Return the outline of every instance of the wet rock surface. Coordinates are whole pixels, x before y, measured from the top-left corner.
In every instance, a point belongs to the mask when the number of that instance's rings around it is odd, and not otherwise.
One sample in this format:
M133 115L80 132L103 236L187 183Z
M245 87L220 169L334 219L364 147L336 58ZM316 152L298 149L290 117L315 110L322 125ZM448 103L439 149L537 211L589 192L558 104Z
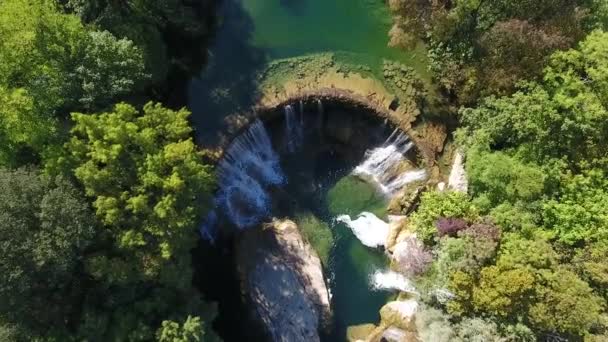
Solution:
M251 309L253 317L261 323L271 341L320 341L319 332L323 327L324 322L329 322L330 306L329 296L323 276L321 263L316 253L308 243L304 241L295 223L288 220L281 221L276 220L271 224L266 225L263 229L253 229L243 233L237 244L237 261L242 292Z

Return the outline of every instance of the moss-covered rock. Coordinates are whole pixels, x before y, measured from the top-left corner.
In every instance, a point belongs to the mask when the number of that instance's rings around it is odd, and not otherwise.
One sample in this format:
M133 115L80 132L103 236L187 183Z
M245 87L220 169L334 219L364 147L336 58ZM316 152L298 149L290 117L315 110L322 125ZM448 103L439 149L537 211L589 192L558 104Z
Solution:
M302 235L311 245L317 253L323 265L327 268L331 249L334 243L334 240L332 232L328 224L320 220L312 213L307 213L298 215L295 220Z

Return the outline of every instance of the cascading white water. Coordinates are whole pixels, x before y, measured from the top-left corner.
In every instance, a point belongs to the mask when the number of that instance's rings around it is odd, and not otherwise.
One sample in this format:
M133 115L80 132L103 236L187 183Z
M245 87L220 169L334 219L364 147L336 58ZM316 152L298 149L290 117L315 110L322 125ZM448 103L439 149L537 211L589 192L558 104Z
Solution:
M287 147L289 152L294 153L301 145L303 141L303 113L300 113L300 118L298 119L296 113L291 105L286 105L284 109L285 117L285 129L286 127L285 135L287 142Z
M413 146L413 144L404 133L396 129L389 137L382 146L373 149L367 152L365 160L358 166L354 169L353 174L375 183L386 196L394 195L398 191L405 185L414 181L423 180L426 176L425 170L413 170L398 174L396 169L405 159L404 154L408 152Z
M324 113L324 109L323 105L322 100L318 99L317 101L317 105L318 113L319 115L323 115Z
M270 139L264 125L260 120L256 120L245 132L235 139L225 152L223 158L219 163L216 171L218 179L219 190L214 199L214 210L220 209L238 228L245 228L256 224L269 214L270 204L270 197L265 187L272 185L278 185L284 183L284 177L279 162L279 158L272 147ZM201 232L204 237L213 240L215 233L215 228L218 212L212 211L208 216L201 228Z
M346 224L353 232L358 239L366 246L374 248L384 246L389 233L389 224L376 217L373 213L363 212L354 220L351 219L349 215L341 215L336 218L337 221Z
M413 285L410 280L401 274L394 271L388 270L377 270L370 276L370 284L373 290L398 290L404 292L408 292L414 294L418 293Z

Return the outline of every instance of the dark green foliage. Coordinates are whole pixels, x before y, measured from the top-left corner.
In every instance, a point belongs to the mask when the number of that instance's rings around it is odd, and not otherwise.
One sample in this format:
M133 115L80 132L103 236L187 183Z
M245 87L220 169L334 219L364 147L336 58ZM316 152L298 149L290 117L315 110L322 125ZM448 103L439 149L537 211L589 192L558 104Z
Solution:
M73 321L74 314L78 312L79 300L83 290L82 262L86 249L92 244L94 236L94 217L85 200L83 195L64 179L53 180L39 175L37 171L20 169L15 171L0 170L0 237L0 252L2 259L0 266L0 322L6 322L2 334L20 334L25 332L34 336L63 333Z
M586 34L590 28L602 26L605 16L605 4L600 1L584 0L553 0L531 1L495 0L433 1L405 1L393 0L388 2L396 14L395 25L391 31L392 40L405 45L415 43L419 38L428 41L436 81L449 94L463 103L473 103L479 94L503 94L511 92L518 81L522 79L537 78L541 73L544 64L552 51L571 47Z
M147 74L152 74L152 81L157 84L164 81L172 69L191 72L199 69L206 53L206 47L203 41L207 37L210 24L210 9L215 1L205 0L196 1L176 0L161 1L149 0L137 1L131 0L118 2L107 0L55 0L66 12L74 13L80 17L83 22L93 24L106 30L118 37L125 37L133 42L143 50ZM198 49L192 46L201 46ZM183 48L188 45L188 49Z

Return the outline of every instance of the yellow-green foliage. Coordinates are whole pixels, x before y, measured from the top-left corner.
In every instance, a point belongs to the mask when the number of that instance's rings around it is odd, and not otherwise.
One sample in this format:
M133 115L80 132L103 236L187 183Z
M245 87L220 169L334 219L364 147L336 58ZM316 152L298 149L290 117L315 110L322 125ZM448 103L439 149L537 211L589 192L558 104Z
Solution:
M205 196L210 192L213 181L209 167L203 163L190 136L191 130L188 121L189 112L185 110L173 111L156 104L148 103L141 112L128 104L119 104L110 112L91 115L75 113L73 117L76 124L72 130L72 138L68 146L75 164L75 175L83 184L87 195L92 199L97 216L111 233L116 251L114 255L99 255L90 259L89 266L93 273L112 282L123 283L154 279L173 286L184 287L190 281L187 273L180 273L195 242L195 226L205 204Z

